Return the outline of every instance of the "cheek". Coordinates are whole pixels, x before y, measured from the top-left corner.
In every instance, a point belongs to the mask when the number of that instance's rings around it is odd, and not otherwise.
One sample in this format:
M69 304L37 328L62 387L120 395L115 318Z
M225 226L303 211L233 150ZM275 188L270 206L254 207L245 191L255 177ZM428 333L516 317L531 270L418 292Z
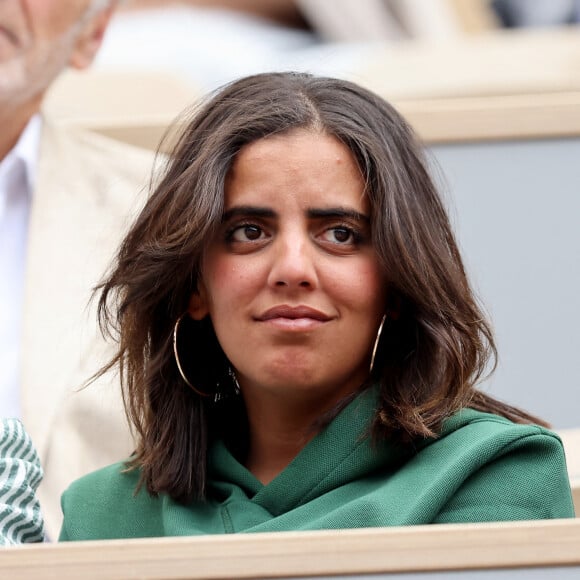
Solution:
M350 265L342 272L334 269L329 280L334 293L342 302L358 312L368 314L372 314L380 317L385 312L387 285L386 278L374 261L366 261L354 266Z
M208 292L208 299L210 306L210 313L215 314L236 309L238 304L253 294L260 286L260 281L262 277L260 270L250 261L241 263L232 256L223 256L211 260L211 268L207 268L204 275L205 285Z
M375 307L381 312L381 316L385 312L387 304L387 281L384 272L373 265L369 270L367 274L367 285L366 283L369 303L374 303Z

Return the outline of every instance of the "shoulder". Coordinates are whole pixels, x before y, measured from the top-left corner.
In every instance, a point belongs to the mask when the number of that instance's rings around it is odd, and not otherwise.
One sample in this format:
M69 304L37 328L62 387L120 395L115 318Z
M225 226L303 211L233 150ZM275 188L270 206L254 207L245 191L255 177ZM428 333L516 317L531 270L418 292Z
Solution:
M535 437L546 438L561 447L560 439L553 431L534 424L521 424L515 423L504 417L471 409L464 409L445 421L441 433L442 438L460 436L469 440L482 441L499 445L506 444L512 441L529 437Z
M65 137L79 146L86 157L105 158L109 160L108 162L123 172L129 175L137 170L140 176L144 171L147 172L151 171L155 157L155 152L128 144L118 140L109 138L94 132L83 130L63 130L63 138Z
M0 419L0 545L42 541L44 535L43 528L43 521L39 503L35 494L43 474L37 454L30 438L19 421L15 419Z
M140 514L145 521L150 514L150 511L156 500L143 489L138 491L139 471L135 469L128 470L125 462L119 462L93 472L73 482L62 495L61 502L64 519L59 540L109 539L115 537L131 537L135 535L148 535L141 530L140 533L126 527L139 527L139 520L134 514Z
M99 469L87 474L73 482L68 488L67 493L83 493L92 489L100 490L101 486L107 486L109 492L114 488L120 487L121 488L132 486L137 483L139 473L135 470L129 470L126 461L120 461Z
M82 504L87 509L98 509L105 497L107 502L112 504L118 501L124 501L134 494L138 481L138 473L134 470L128 471L125 462L118 462L88 474L74 481L63 494L61 503L65 514L70 509Z
M574 514L563 446L559 437L553 432L540 426L516 424L502 417L465 409L446 422L439 438L424 447L420 454L434 464L436 468L451 474L450 483L451 498L440 516L439 522L488 521L511 519L538 519L560 517L573 517Z
M13 465L16 464L26 466L26 471L37 473L38 478L42 478L42 471L36 450L29 435L25 430L21 422L16 419L4 418L0 420L0 478L4 475L8 478L15 478L21 474L14 471Z
M101 180L113 179L122 180L141 185L147 184L156 164L163 162L163 157L157 157L156 153L150 150L134 146L87 130L51 123L50 119L44 117L41 141L41 154L40 159L41 167L46 158L52 165L56 160L59 165L58 169L66 169L70 173L76 167L85 175L92 177L99 175Z
M563 445L557 434L550 430L534 424L521 424L515 423L503 417L470 409L463 409L444 423L440 438L441 444L454 446L459 445L465 449L473 449L480 453L487 449L485 455L490 457L507 453L516 448L528 446L549 450L563 457Z
M524 450L529 453L535 453L538 461L558 459L565 466L564 452L562 443L557 434L550 430L537 425L529 424L517 424L505 418L495 415L468 409L464 409L446 421L438 438L429 442L424 445L424 450L434 454L446 454L453 453L461 457L472 456L477 463L485 463L505 455L516 456L518 452Z
M131 219L141 208L154 181L154 177L164 165L166 160L164 156L158 156L152 151L133 146L92 132L55 124L44 118L40 148L35 196L39 200L46 197L51 206L59 200L92 207L97 211L101 208L106 208L106 216L120 216Z
M108 137L94 130L78 125L55 120L51 115L43 111L41 114L42 123L41 138L42 142L47 142L65 147L75 144L82 144L84 151L88 151L101 152L110 150L128 152L132 157L145 159L150 158L156 154L151 149L132 145L120 139Z

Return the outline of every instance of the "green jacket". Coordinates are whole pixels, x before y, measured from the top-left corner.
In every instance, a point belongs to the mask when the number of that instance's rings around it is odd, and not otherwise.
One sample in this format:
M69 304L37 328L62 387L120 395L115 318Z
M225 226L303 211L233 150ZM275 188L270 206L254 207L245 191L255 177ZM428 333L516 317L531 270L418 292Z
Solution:
M209 495L208 501L181 505L166 495L152 497L143 489L135 496L138 472L122 473L123 463L115 464L81 478L72 484L62 497L64 520L60 538L65 541L101 539L347 528L575 517L562 445L556 434L537 426L517 425L497 416L465 409L447 421L439 439L422 442L411 449L385 442L374 446L365 434L375 406L376 397L372 388L353 401L268 485L263 485L233 457L220 441L211 449Z

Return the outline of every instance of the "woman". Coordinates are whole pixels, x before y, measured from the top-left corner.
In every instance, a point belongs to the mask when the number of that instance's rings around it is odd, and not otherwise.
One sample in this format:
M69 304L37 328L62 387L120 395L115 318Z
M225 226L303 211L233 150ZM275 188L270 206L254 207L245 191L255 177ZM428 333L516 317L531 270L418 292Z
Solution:
M103 285L99 306L106 331L118 330L119 350L111 365L121 370L127 411L137 436L137 449L128 462L114 465L75 482L63 496L63 540L379 526L453 522L573 517L573 509L562 446L557 437L524 412L500 403L474 388L495 353L491 330L473 296L442 203L428 174L420 146L404 120L381 98L349 82L290 73L256 75L237 81L216 94L192 118L176 147L165 173L121 247L113 271Z

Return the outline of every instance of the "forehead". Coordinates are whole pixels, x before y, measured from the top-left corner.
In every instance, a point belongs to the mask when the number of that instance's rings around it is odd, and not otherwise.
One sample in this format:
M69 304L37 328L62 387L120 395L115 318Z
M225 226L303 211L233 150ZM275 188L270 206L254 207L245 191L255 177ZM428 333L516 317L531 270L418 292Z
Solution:
M301 204L362 206L366 205L365 184L354 156L345 144L332 135L305 129L297 129L292 131L263 138L246 145L238 153L226 180L225 207L244 203L255 204L262 202L272 205L291 199Z
M230 171L230 177L239 176L242 172L251 169L253 173L263 172L267 175L272 167L266 163L280 164L287 174L291 175L294 169L303 168L310 174L326 171L334 172L339 171L360 174L354 155L338 138L330 134L314 130L299 128L282 133L274 134L257 140L243 146L236 156Z

